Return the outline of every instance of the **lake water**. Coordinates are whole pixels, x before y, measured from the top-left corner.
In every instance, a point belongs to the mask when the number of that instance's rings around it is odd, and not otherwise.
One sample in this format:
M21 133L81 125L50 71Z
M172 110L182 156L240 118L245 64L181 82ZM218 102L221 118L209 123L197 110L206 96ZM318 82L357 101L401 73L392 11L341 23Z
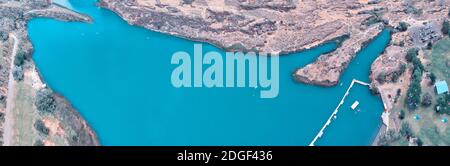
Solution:
M308 145L334 110L353 78L367 82L371 63L384 49L390 39L390 32L385 30L359 54L344 73L338 86L329 88L307 85L294 82L291 75L294 70L314 61L321 54L334 50L337 46L333 42L319 47L286 56L280 57L280 86L279 97L272 99L259 99L259 89L249 88L174 88L170 81L171 72L176 66L170 64L172 54L178 51L186 51L192 54L195 42L151 31L138 27L129 25L114 13L108 10L96 7L93 0L62 1L75 10L89 15L94 18L94 23L70 23L41 18L32 20L28 25L31 39L35 49L33 57L45 81L52 89L66 97L94 129L103 145ZM315 144L320 145L370 145L381 124L380 118L383 108L380 97L371 95L367 87L359 85L355 85L335 121L325 131L325 135ZM349 107L355 99L360 101L360 112L350 111ZM223 51L209 44L203 44L203 51Z

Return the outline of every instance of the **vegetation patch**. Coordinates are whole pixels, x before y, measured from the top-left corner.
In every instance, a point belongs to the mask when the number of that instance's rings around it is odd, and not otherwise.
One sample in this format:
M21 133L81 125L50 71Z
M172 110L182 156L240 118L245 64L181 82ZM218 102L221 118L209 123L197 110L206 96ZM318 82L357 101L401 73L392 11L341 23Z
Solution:
M44 89L39 90L36 95L36 99L35 104L38 110L39 111L43 113L52 113L56 109L56 105L55 100L52 95L52 91L48 89L44 88Z

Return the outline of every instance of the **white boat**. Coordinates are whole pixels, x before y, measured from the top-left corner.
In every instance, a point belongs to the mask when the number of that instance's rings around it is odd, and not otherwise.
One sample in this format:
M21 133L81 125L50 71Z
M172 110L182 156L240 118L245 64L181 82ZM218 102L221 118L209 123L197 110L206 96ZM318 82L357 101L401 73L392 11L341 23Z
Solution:
M351 109L354 110L355 110L355 108L359 105L359 101L355 101L351 106Z

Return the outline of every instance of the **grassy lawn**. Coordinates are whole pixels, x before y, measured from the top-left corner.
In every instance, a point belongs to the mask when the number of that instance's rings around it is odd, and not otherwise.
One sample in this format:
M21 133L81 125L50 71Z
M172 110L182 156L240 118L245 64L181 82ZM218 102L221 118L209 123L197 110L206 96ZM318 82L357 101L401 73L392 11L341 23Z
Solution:
M445 116L448 120L449 116L447 115L443 115L435 113L434 106L436 105L437 95L435 91L435 86L428 86L428 80L424 76L422 84L422 94L427 93L431 94L432 98L432 105L428 107L421 106L415 111L409 111L404 107L404 103L398 106L402 108L397 108L397 110L403 109L405 113L405 118L402 122L407 122L410 126L415 136L419 138L423 141L425 145L450 145L450 128L448 127L448 123L444 123L441 121ZM425 59L431 63L429 66L425 65L427 70L435 74L438 80L445 80L450 83L450 73L449 69L450 59L450 39L447 37L434 45L432 51L425 51ZM394 143L400 145L406 145L409 143L403 140L399 140ZM414 118L417 114L421 118L417 120Z
M13 112L14 130L13 141L14 139L13 145L33 145L38 140L44 141L45 140L50 142L50 144L57 145L67 145L68 143L62 135L55 134L51 134L47 136L43 135L35 129L34 124L38 119L42 119L47 118L53 120L51 121L59 122L53 115L49 114L45 114L39 113L37 109L34 105L35 99L36 89L33 88L31 82L31 78L25 75L24 81L16 82L16 91L15 106L12 111Z
M433 46L433 49L430 55L432 63L430 71L434 73L437 77L438 80L446 80L448 84L449 82L450 84L450 70L449 72L450 64L450 38L446 38L440 41Z
M419 138L423 141L424 145L450 145L450 128L448 127L448 123L444 123L440 120L444 118L450 119L450 115L442 115L435 112L434 107L436 104L437 96L434 85L428 85L428 79L425 72L421 85L422 94L429 93L432 97L432 104L428 107L420 106L416 111L410 111L406 108L404 103L405 99L405 95L398 99L399 102L393 107L392 113L396 115L403 109L406 117L399 123L408 123L410 126L414 136ZM438 80L445 80L450 83L450 73L449 69L450 61L450 39L447 37L434 45L432 50L425 50L425 62L432 62L428 65L424 64L427 71L429 71L435 74ZM390 143L390 145L399 146L407 146L408 142L405 137ZM420 117L419 119L415 119L416 115Z
M14 128L13 145L33 145L35 141L39 138L38 132L34 129L33 125L35 121L39 116L37 112L33 109L34 104L33 102L34 100L32 87L28 86L22 82L16 83L16 90L17 90L16 94L15 107L12 109L14 125L13 128Z

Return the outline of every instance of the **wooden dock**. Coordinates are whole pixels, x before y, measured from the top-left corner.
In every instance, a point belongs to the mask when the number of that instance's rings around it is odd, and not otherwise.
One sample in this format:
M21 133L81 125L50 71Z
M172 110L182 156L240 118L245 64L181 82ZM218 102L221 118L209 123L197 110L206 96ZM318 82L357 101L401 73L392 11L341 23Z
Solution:
M337 113L338 113L339 109L344 102L345 99L348 95L351 89L355 83L357 83L366 86L370 86L370 84L368 83L363 82L355 79L353 79L351 83L341 100L336 108L328 119L324 125L312 141L309 145L310 146L314 146L315 142L324 134L324 130L331 124L333 118L336 117Z

